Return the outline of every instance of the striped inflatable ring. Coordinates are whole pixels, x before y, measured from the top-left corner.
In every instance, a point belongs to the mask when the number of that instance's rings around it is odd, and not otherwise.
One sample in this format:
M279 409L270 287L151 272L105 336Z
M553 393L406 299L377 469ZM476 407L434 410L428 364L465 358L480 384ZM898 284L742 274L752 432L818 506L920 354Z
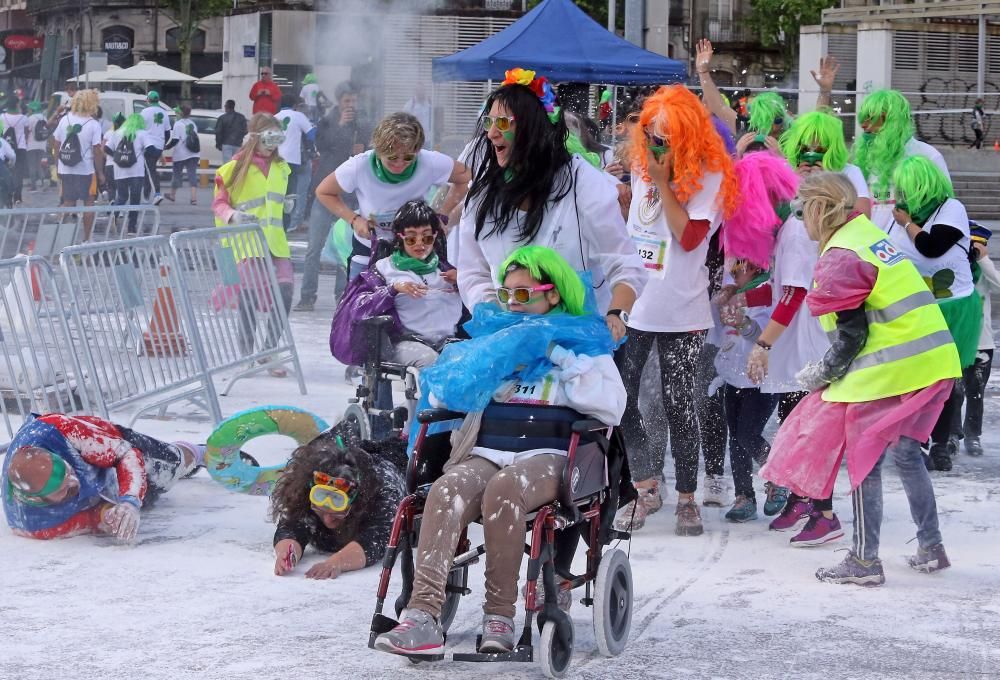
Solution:
M238 453L246 443L261 436L276 434L290 437L299 445L307 444L329 427L324 420L305 410L289 406L262 406L240 412L220 423L208 438L204 460L204 464L212 479L233 491L255 495L269 496L277 480L284 471L285 464L269 467L257 467L242 461Z

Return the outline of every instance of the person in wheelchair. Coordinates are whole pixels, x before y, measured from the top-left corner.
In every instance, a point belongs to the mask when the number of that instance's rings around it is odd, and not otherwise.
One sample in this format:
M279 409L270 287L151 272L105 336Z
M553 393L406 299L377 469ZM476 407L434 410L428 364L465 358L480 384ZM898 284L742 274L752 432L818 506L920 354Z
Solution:
M275 555L274 573L280 577L293 571L309 544L319 551L333 553L330 557L312 566L305 574L308 579L335 579L343 572L361 569L379 561L384 553L395 510L403 495L402 469L406 461L396 461L392 452L374 442L362 442L363 446L345 445L334 428L295 450L283 475L277 483L271 497L271 513L277 524L273 540Z
M458 272L439 257L435 244L442 236L441 224L436 213L423 200L412 200L404 204L397 212L392 223L394 240L391 254L377 261L375 267L389 289L402 329L402 334L394 343L391 358L397 363L419 368L434 363L444 342L455 336L459 320L462 314L462 304L456 284Z
M516 452L476 445L484 411L467 414L460 429L453 434L451 454L442 476L435 481L427 497L420 529L412 594L400 617L399 625L376 638L374 648L395 654L436 656L443 652L444 638L440 621L449 572L462 531L470 523L481 516L485 534L485 599L480 653L509 653L515 646L514 621L518 575L524 551L524 529L528 513L557 499L568 451L548 447ZM610 353L615 344L604 322L593 310L585 308L586 289L583 280L556 251L540 246L523 246L511 254L501 267L497 300L511 313L499 323L500 331L456 345L455 350L481 342L484 347L512 347L518 354L509 365L540 355L530 350L524 335L512 344L511 335L518 325L528 328L536 315L547 315L554 326L563 318L592 316L594 322L586 331L606 351L592 355L576 353L551 341L545 351L549 368L540 378L524 379L525 366L517 369L498 384L480 385L485 379L480 375L462 375L460 370L447 377L448 388L464 389L457 381L492 392L493 402L569 407L610 426L618 424L626 406L626 391ZM485 314L505 314L480 307L471 324ZM431 404L442 404L433 390L428 397ZM445 368L443 360L433 371Z

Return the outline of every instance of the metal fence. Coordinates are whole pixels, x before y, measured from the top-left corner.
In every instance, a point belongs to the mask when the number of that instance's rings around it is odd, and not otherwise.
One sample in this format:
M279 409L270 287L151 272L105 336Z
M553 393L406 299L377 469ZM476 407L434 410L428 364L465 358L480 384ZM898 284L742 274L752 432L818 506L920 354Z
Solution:
M159 232L160 220L159 208L149 205L127 206L103 205L86 207L22 208L0 210L0 257L9 258L17 254L31 254L51 259L64 248L84 241L97 242L155 235ZM127 223L129 214L137 215L135 227L130 229Z
M105 414L125 407L136 408L132 421L154 408L163 414L169 404L179 401L189 401L208 411L217 423L222 417L216 391L206 370L203 349L196 337L190 310L184 303L183 294L175 297L182 284L167 237L153 236L103 243L72 246L61 251L60 262L74 317L74 346L86 356L88 367L88 387L97 398Z
M213 377L226 370L228 382L220 394L226 395L237 380L284 365L290 366L297 378L301 394L306 394L306 387L268 247L262 232L257 226L240 226L177 232L170 237L170 246L179 267L183 294L192 314L193 331L204 352L207 372ZM234 368L241 369L233 375L227 371Z
M11 437L30 412L92 412L92 402L84 385L84 373L71 331L71 317L65 304L65 291L48 262L40 258L23 256L0 262L0 410L6 428Z

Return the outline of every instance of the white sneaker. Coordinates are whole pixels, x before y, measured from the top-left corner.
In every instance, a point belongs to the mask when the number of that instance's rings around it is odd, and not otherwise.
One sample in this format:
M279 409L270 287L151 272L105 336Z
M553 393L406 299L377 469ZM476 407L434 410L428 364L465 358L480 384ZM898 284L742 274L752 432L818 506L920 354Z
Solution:
M723 507L729 505L728 494L728 489L724 478L720 476L706 475L704 488L703 505L709 507Z

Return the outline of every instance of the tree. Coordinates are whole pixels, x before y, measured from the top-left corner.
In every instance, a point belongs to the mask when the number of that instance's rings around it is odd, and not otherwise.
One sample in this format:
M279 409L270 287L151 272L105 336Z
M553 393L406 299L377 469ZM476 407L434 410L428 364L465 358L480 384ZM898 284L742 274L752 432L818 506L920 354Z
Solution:
M192 41L202 21L212 17L222 16L232 7L231 0L160 0L160 6L165 12L178 26L177 37L177 43L181 58L180 69L183 73L191 74L191 49ZM181 85L181 99L188 102L191 96L190 83L186 82Z
M785 70L790 70L795 62L799 45L799 26L820 23L822 11L836 5L838 0L751 0L751 8L750 23L758 33L762 43L766 47L777 46L782 54Z
M602 26L607 26L608 10L608 0L574 0L574 3L582 10ZM621 30L624 24L625 0L617 0L616 9L616 26ZM532 9L539 4L542 0L530 0L527 4L528 10Z

